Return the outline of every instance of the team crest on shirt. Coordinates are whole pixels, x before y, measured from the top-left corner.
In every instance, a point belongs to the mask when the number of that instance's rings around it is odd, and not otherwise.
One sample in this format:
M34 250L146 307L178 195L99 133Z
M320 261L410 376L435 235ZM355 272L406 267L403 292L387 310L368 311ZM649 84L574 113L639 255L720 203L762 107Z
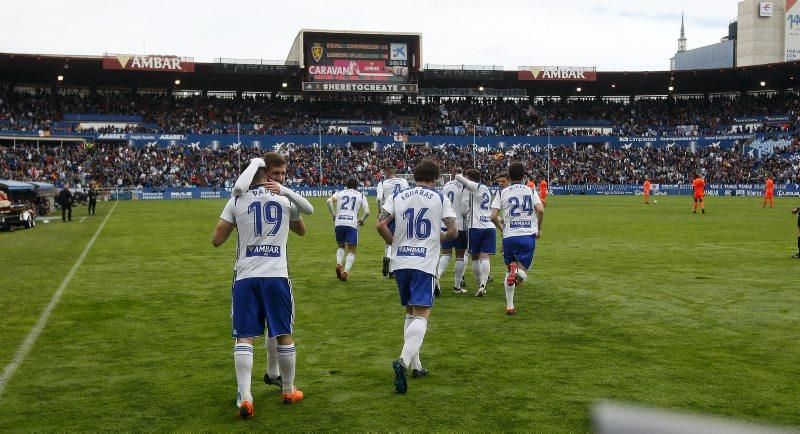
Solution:
M248 245L246 249L246 257L281 257L281 247L274 245Z
M396 253L396 256L405 256L426 257L427 252L427 248L425 247L403 246L399 246Z
M323 52L323 48L321 44L319 43L314 43L311 48L311 51L312 57L315 62L319 62L322 56Z

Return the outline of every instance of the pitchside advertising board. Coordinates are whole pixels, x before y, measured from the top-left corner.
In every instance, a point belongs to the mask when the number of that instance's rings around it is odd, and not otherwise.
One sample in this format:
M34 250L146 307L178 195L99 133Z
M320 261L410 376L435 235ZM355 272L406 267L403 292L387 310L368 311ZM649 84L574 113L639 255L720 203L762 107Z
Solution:
M199 187L195 188L165 189L144 189L140 191L118 193L119 200L178 200L201 199L229 199L231 195L230 190ZM630 184L598 184L596 185L569 185L561 186L557 185L549 187L549 194L554 195L634 196L642 195L642 186ZM706 196L740 196L755 197L762 196L764 192L764 185L754 184L743 184L723 185L711 184L706 187ZM652 184L652 194L659 196L688 196L693 194L693 187L689 184ZM329 197L336 192L344 188L344 186L308 187L290 186L293 190L305 197ZM800 184L775 184L775 195L779 197L800 197ZM376 196L376 187L363 187L359 190L367 196ZM495 186L490 186L491 194L496 194L500 189Z
M309 33L304 36L304 63L306 72L303 91L417 93L418 89L416 84L411 82L411 76L418 70L419 60L419 35L366 35Z

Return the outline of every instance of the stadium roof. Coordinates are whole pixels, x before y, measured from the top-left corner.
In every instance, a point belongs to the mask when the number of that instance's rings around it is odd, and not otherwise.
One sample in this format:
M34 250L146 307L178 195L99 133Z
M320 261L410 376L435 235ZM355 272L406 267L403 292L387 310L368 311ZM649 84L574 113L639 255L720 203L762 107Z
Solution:
M300 92L303 71L298 65L215 63L196 63L192 73L103 69L103 58L99 56L83 56L0 53L0 85L26 85L40 87L58 86L68 88L78 87L132 89L169 89L219 91L269 92ZM756 91L765 89L780 90L800 88L800 61L753 66L721 69L678 71L626 71L598 72L596 81L565 81L517 80L518 71L492 71L491 75L467 69L452 71L429 69L420 72L416 78L420 88L475 88L482 85L487 88L506 89L513 88L524 89L532 96L611 96L666 95L672 85L674 94L694 94ZM59 75L63 76L63 81L56 80ZM285 81L288 87L281 87ZM180 85L174 83L179 79Z

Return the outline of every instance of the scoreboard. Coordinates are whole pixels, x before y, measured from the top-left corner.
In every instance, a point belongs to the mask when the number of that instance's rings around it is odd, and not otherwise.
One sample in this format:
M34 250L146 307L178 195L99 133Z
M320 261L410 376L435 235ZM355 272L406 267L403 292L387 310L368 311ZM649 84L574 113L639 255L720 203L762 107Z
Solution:
M417 86L413 82L419 69L420 55L420 36L411 34L366 34L344 33L310 33L304 33L302 42L304 73L303 91L417 93Z

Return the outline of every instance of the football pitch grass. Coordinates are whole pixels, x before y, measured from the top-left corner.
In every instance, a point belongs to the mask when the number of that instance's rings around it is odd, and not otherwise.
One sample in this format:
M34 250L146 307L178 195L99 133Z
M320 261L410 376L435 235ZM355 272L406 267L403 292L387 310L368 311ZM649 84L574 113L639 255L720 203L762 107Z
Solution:
M690 197L658 197L659 204L644 206L640 197L550 197L530 282L516 291L517 316L506 316L501 257L492 258L493 281L485 298L474 298L475 285L468 267L469 295L452 294L452 262L443 282L443 295L436 300L421 355L430 377L410 380L407 395L394 394L391 362L398 357L402 343L403 314L394 281L380 277L382 244L371 222L362 229L356 262L348 282L338 282L334 274L335 252L332 222L322 199L313 200L317 213L305 217L309 231L305 237L289 236L289 261L296 305L297 384L307 399L290 407L282 405L278 388L262 384L265 359L262 340L256 347L253 380L256 418L246 421L235 420L235 380L230 333L230 286L236 238L214 250L209 240L225 201L120 202L72 279L46 325L0 397L0 431L224 431L248 429L294 431L497 431L584 432L591 429L591 407L607 399L778 425L800 425L800 261L790 258L796 247L796 220L789 211L798 201L778 198L775 209L761 209L758 198L708 198L708 215L690 214ZM55 292L113 205L102 201L95 216L83 220L86 208L76 209L71 223L40 224L35 230L0 234L0 370L9 364Z

